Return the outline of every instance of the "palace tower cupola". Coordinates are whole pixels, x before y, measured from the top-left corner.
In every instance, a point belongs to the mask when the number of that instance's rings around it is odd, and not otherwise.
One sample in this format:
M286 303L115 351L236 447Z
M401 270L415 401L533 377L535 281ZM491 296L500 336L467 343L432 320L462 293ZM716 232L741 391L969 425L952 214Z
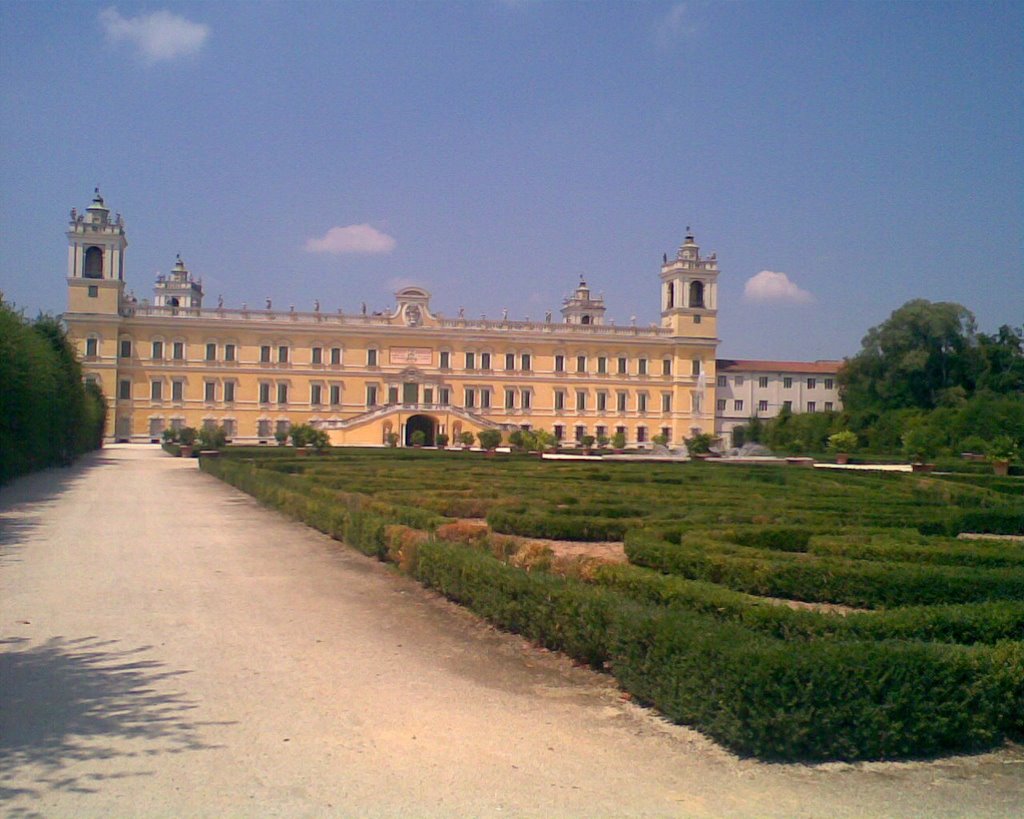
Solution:
M154 288L154 305L158 307L177 308L201 308L203 296L202 282L193 278L178 254L175 265L167 277L159 273Z
M561 312L564 323L582 325L602 325L604 321L605 307L603 295L593 296L582 274L579 283L572 296L564 300Z
M69 308L78 312L116 314L121 310L124 288L124 257L127 244L123 221L119 213L113 219L97 186L92 202L82 214L72 208L67 233L68 243L68 262Z
M704 259L691 231L688 226L685 238L674 259L664 258L660 275L662 286L662 326L673 330L673 335L691 337L714 337L716 332L718 267L716 253Z

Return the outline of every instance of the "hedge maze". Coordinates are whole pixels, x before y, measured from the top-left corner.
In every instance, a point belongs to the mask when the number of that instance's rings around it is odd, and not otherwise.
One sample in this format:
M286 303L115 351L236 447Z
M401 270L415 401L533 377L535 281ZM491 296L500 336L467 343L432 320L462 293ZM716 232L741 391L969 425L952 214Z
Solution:
M614 675L624 689L674 720L694 726L740 754L775 760L850 760L924 757L989 748L1024 734L1024 542L1010 539L961 540L959 532L1024 535L1024 480L964 472L928 475L851 473L770 466L541 461L535 457L407 450L344 450L320 457L299 457L285 449L231 451L201 467L275 507L402 570L496 624ZM628 564L558 561L527 537L569 541L624 541Z

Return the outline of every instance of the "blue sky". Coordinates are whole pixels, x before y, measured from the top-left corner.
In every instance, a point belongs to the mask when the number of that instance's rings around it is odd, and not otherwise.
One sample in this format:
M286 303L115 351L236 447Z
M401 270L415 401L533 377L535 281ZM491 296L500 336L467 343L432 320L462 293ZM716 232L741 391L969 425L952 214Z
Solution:
M435 311L540 318L569 292L582 272L618 323L657 321L661 253L673 254L691 225L704 252L717 251L721 268L719 306L722 357L813 359L854 354L865 332L910 298L959 301L975 312L981 330L1024 322L1022 105L1024 4L1016 3L480 2L101 3L6 2L0 14L0 289L29 313L64 309L67 210L88 205L95 184L128 224L128 284L140 298L150 296L154 274L168 271L179 251L213 302L285 305L385 309L396 287L413 282L431 289Z

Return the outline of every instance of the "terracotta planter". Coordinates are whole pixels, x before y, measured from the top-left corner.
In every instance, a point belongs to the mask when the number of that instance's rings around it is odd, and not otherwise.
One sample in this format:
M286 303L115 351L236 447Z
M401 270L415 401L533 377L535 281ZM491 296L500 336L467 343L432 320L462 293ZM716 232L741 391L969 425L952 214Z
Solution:
M912 463L912 471L915 473L931 473L935 468L935 464L925 463Z
M836 463L839 465L844 465L848 464L849 458L849 453L836 453Z
M296 455L300 457L304 457L309 455L309 450L303 447L296 448Z
M997 460L992 462L994 474L998 476L1007 476L1008 474L1010 464L1009 460Z
M189 445L181 445L179 453L181 457L185 458L192 457L193 451L193 446Z

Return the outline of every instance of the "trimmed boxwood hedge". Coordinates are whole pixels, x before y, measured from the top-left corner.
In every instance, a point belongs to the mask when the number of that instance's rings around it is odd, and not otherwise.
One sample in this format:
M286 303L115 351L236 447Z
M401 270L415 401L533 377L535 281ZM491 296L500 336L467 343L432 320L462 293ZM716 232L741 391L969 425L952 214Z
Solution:
M487 516L488 525L496 532L519 535L528 537L575 541L615 541L622 540L630 524L620 519L589 518L570 515L562 515L518 513L497 509L489 512Z

